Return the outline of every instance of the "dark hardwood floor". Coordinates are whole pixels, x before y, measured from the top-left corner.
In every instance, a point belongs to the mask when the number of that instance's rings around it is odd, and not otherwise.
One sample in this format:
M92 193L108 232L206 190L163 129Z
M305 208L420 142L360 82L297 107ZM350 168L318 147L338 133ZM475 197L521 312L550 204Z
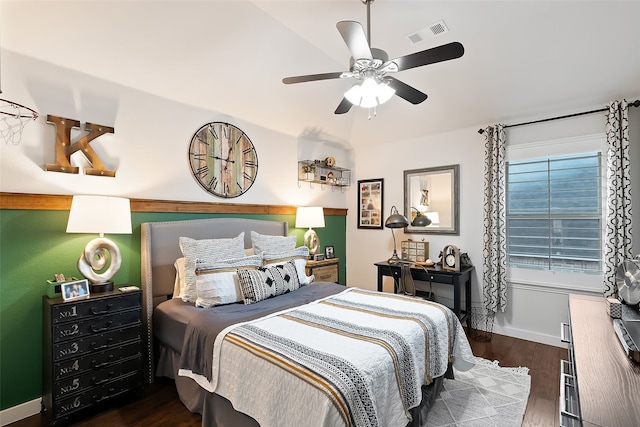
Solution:
M525 366L530 369L531 381L531 391L524 419L523 426L559 426L558 419L560 360L567 359L567 350L561 348L494 334L490 342L481 342L469 339L475 356L491 360L498 360L503 367L518 366ZM171 380L158 378L155 383L149 386L143 399L121 403L73 425L79 427L104 427L137 426L144 427L167 426L201 426L201 419L199 415L190 413L181 403ZM47 425L45 419L39 414L9 425L13 427L38 427Z

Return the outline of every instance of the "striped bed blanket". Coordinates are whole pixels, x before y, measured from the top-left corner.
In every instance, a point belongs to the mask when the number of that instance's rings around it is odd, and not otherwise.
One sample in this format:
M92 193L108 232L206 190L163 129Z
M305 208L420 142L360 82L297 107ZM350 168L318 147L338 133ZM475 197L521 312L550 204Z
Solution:
M460 371L473 367L473 355L457 317L447 308L436 303L392 294L348 288L343 292L302 306L285 310L251 321L228 327L217 336L213 350L213 364L210 379L181 368L180 375L191 377L207 390L222 395L231 401L235 409L251 416L263 426L404 426L411 421L410 409L420 404L422 385L430 383L434 378L444 375L450 362Z

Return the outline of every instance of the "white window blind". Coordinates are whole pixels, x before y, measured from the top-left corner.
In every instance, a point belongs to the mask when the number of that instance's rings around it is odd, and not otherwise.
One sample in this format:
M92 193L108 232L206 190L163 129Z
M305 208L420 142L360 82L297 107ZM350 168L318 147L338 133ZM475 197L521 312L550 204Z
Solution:
M602 213L601 174L602 168L600 152L515 161L507 162L507 262L511 267L568 272L591 273L602 273Z

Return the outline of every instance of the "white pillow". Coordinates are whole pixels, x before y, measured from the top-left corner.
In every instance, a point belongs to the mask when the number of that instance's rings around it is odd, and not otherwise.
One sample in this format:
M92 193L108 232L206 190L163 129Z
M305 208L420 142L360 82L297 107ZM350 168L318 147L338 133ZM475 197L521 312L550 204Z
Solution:
M176 260L174 264L174 267L176 271L175 281L174 286L173 298L181 298L184 291L185 283L185 258L181 257Z
M180 236L179 241L181 250L186 259L185 264L185 285L182 297L183 301L188 302L195 302L197 298L197 293L195 269L195 265L196 259L207 259L212 262L244 257L244 231L240 235L234 238L214 239L204 239L198 240Z
M241 291L237 272L238 268L249 269L255 269L261 266L262 260L260 256L255 255L238 259L232 259L220 261L211 261L207 259L198 259L196 262L196 279L197 293L196 306L206 308L219 305L239 302L243 300L243 295Z
M268 298L284 294L299 289L300 285L297 276L296 269L292 262L288 262L283 264L267 268L262 267L257 269L238 269L238 276L245 304L252 304Z
M295 249L296 241L296 235L287 236L263 235L251 230L251 237L255 255L256 254L262 254L262 252L282 252Z
M265 267L270 267L276 265L281 265L289 261L293 261L296 269L300 285L306 285L311 284L315 277L313 275L309 276L306 276L305 266L309 256L309 251L308 247L303 246L283 252L271 253L264 252L262 255Z

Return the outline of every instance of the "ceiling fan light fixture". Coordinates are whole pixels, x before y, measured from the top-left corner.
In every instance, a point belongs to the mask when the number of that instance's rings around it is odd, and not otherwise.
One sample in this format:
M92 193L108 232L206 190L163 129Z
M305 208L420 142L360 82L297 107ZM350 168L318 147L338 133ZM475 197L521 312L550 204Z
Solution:
M349 89L344 95L346 99L354 105L364 108L372 108L387 102L395 94L395 90L385 83L376 81L376 78L367 78L360 84L356 84Z

